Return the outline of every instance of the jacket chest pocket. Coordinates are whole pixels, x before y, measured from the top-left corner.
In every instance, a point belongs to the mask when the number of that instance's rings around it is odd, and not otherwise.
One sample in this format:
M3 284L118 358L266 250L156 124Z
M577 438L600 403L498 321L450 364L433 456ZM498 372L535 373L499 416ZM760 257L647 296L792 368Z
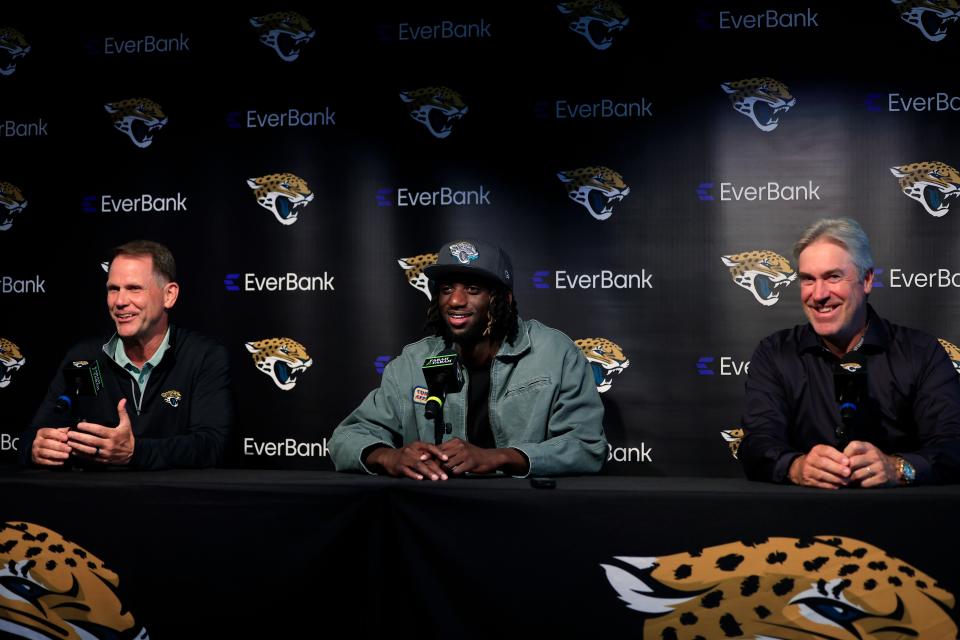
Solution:
M550 376L539 376L514 385L507 389L504 394L503 399L506 400L516 397L525 396L536 393L550 386L551 380Z

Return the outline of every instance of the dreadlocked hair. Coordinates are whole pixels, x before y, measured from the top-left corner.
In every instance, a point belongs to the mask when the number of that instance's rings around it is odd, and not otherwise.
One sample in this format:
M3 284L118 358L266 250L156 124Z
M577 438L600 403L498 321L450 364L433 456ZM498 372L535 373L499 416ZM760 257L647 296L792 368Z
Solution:
M518 309L515 297L510 296L507 288L498 284L490 285L490 301L487 313L487 322L482 335L496 341L505 341L512 344L516 338L519 330ZM446 323L440 315L438 300L439 296L435 294L432 299L427 309L424 330L428 335L443 337L449 347L450 339Z

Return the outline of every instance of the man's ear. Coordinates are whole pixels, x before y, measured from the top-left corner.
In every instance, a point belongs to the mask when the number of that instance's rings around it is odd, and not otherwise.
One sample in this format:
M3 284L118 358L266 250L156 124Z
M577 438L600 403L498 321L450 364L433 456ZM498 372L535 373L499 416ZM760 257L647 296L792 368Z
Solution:
M179 291L179 285L175 282L171 282L164 285L164 296L163 305L165 309L169 309L173 307L178 297Z

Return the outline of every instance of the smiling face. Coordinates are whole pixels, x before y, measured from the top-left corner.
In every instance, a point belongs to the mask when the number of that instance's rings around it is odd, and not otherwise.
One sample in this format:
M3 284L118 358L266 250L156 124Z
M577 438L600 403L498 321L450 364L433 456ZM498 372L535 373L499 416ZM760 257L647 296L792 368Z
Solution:
M873 272L869 271L861 282L851 255L846 248L827 240L819 240L808 246L799 254L798 262L801 285L801 301L806 315L815 332L831 345L845 353L851 347L866 323L866 299L872 288Z
M441 282L437 284L438 307L441 316L454 342L462 343L474 343L480 341L487 326L491 295L490 287L481 280L464 278L462 282Z
M118 255L113 260L109 269L107 285L107 303L110 314L116 325L117 334L126 342L133 341L142 345L161 338L166 332L168 324L167 310L173 307L178 295L178 284L164 281L153 271L153 258L149 256Z

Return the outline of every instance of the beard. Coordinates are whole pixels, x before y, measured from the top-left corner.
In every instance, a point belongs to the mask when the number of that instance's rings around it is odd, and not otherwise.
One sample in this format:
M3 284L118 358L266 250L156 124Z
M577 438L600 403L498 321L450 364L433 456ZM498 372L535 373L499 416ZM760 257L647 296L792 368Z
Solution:
M483 340L486 337L483 335L488 322L474 322L467 331L456 334L452 331L449 325L444 320L444 340L448 343L454 343L462 345L470 345L475 344Z

